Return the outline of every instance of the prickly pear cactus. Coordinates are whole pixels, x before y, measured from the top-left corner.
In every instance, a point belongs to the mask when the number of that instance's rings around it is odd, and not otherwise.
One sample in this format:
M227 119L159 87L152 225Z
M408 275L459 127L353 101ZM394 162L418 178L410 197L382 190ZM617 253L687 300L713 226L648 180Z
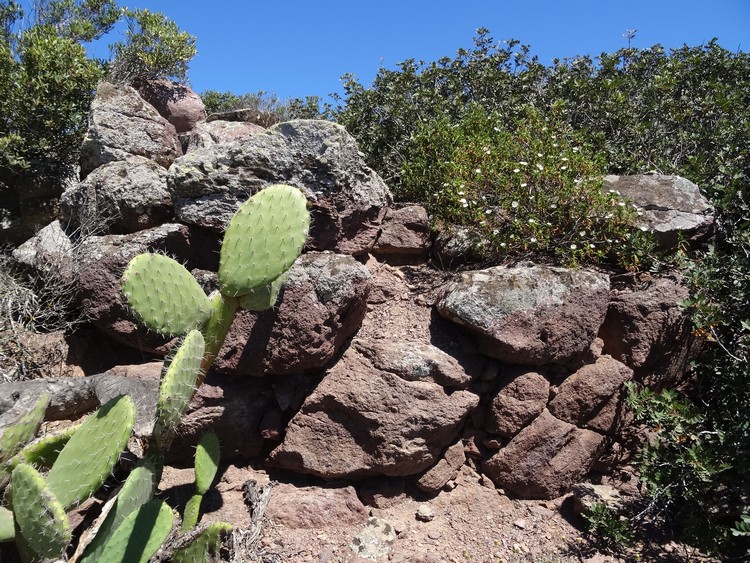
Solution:
M186 505L183 515L182 531L186 532L194 528L199 519L201 502L203 497L210 488L217 473L220 456L220 447L218 438L214 432L208 432L202 436L196 448L195 461L195 477L196 493L191 497Z
M169 441L169 436L174 432L187 409L196 388L205 349L205 343L203 335L198 330L192 330L186 337L174 357L165 370L161 382L157 404L157 420L154 433L158 440Z
M98 561L110 563L146 563L158 550L171 532L173 521L173 513L167 504L160 500L154 500L145 504L129 514L123 521L106 544Z
M223 538L228 536L232 531L232 526L224 522L213 522L200 532L190 544L185 547L175 550L172 557L173 563L206 563L209 559L209 555L215 555L220 548Z
M129 396L124 395L113 399L102 405L98 411L90 416L73 435L62 450L47 476L47 482L50 489L66 509L90 497L101 485L110 473L126 445L134 426L136 413L134 403Z
M165 335L181 335L204 324L210 315L211 307L207 296L195 279L180 263L166 256L155 254L142 254L133 258L128 265L121 279L121 288L127 302L140 322L150 329Z
M109 511L99 526L94 538L86 547L80 563L96 563L103 560L101 556L106 544L126 517L153 499L161 475L162 463L160 459L156 459L147 455L139 463L128 476Z
M49 402L49 394L43 394L28 412L19 417L14 423L4 428L0 437L0 465L6 462L34 437L44 419L44 415Z
M68 427L60 431L44 435L31 442L22 448L7 464L11 470L20 463L27 463L37 468L51 468L62 450L75 432L80 428L80 424L76 424Z
M287 271L282 274L269 284L255 288L248 293L239 298L239 307L245 310L254 311L263 311L269 309L275 305L282 287L289 275Z
M219 279L222 294L231 297L241 297L256 288L270 284L291 266L302 250L308 233L310 219L305 196L298 188L280 184L265 188L241 205L231 220L225 234L220 256Z
M49 558L55 558L61 555L71 540L72 529L64 507L42 476L31 465L20 464L13 470L11 490L14 518L23 537L31 548L39 555Z
M15 537L15 527L13 513L5 507L0 506L0 543L12 541Z

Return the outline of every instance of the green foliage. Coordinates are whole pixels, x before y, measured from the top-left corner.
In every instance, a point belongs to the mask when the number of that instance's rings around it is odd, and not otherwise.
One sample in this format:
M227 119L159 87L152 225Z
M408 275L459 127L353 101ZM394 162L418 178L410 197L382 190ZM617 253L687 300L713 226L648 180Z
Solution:
M603 261L630 243L634 211L616 193L604 193L602 189L603 164L590 151L580 135L575 134L556 111L545 117L536 109L528 107L511 128L505 128L502 118L474 105L455 123L441 116L419 129L413 137L396 195L404 200L425 202L432 218L449 224L467 226L478 240L484 255L534 253L558 256L568 263L583 261Z
M218 553L223 538L232 532L232 526L224 522L213 522L204 529L185 547L175 550L173 560L176 563L202 563L213 560L208 558Z
M153 500L136 509L127 516L109 540L103 550L100 560L115 563L146 563L156 552L171 532L173 520L172 510L162 500Z
M223 92L208 90L200 94L208 113L215 113L243 109L249 109L268 114L276 122L281 122L293 119L316 119L322 117L321 102L319 96L307 96L303 98L292 98L285 100L280 99L275 94L261 90L253 93L237 94L228 91Z
M633 540L633 531L627 519L619 516L604 503L598 503L593 505L589 513L584 516L586 520L588 529L597 539L609 547L615 550L621 550L631 544Z
M108 77L112 82L131 83L146 79L167 78L182 82L187 82L188 63L197 53L195 37L179 29L177 25L162 14L144 9L126 10L122 12L128 27L125 40L111 45L113 60L108 69Z

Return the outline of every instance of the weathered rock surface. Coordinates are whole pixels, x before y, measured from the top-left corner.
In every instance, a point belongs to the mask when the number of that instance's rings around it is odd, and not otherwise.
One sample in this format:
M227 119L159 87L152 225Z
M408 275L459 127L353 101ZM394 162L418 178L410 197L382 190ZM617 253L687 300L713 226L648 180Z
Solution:
M300 120L278 124L267 131L252 136L242 143L219 145L193 151L177 160L170 170L169 184L175 203L177 216L181 221L220 231L224 229L235 210L249 195L272 183L285 183L304 189L312 205L312 225L309 246L316 250L334 250L341 253L356 255L366 252L374 246L385 210L391 199L389 190L378 176L366 166L354 140L343 127L326 121Z
M463 422L478 403L478 396L466 390L448 392L442 386L430 381L407 381L396 374L378 369L354 347L350 347L330 370L289 424L284 442L270 455L271 462L278 467L331 479L343 478L356 479L377 475L400 476L412 475L425 470L436 463L446 448L457 441Z
M418 488L425 492L433 494L438 493L450 481L456 478L461 467L465 462L466 458L464 452L463 442L459 441L448 448L441 459L432 467L419 477L416 482Z
M70 239L62 228L60 223L57 219L42 229L33 237L14 250L11 254L15 260L29 269L38 279L43 280L47 279L58 284L68 284L74 281L76 266L73 255L73 245Z
M217 144L225 144L238 141L243 141L254 135L265 131L265 128L252 123L242 122L220 121L198 122L189 132L185 133L180 136L184 152L186 154L202 148L207 148Z
M293 266L285 283L277 307L261 312L239 311L213 369L226 374L259 376L267 374L288 374L323 367L360 326L366 310L366 300L370 290L371 276L367 269L351 257L327 252L311 252L301 256Z
M541 374L535 371L527 370L512 370L516 372L506 378L507 383L502 386L492 400L489 410L485 427L488 432L507 437L511 437L518 433L522 428L542 413L548 403L550 391L550 385L547 379Z
M605 355L598 358L594 364L585 365L564 381L558 389L557 394L548 406L549 412L559 419L581 426L588 422L598 414L611 397L618 395L623 383L630 380L633 374L632 370L617 360Z
M714 221L712 208L706 198L700 194L699 187L683 177L653 174L654 175L606 176L604 180L604 189L618 192L637 206L641 212L641 225L653 233L663 249L675 248L680 236L690 241L704 240L712 231Z
M147 330L134 321L128 312L121 295L120 279L129 261L138 254L145 252L167 253L184 260L191 257L189 230L185 225L167 224L128 235L110 235L91 237L83 243L80 251L81 259L77 298L82 310L95 326L116 340L133 347L162 354L167 352L169 339Z
M269 518L291 530L326 528L330 526L342 526L363 523L367 521L367 511L357 496L356 491L353 487L319 487L315 486L299 487L284 483L280 483L274 487L266 514Z
M674 380L677 372L681 373L683 369L691 327L687 313L680 308L679 303L690 295L688 289L676 281L668 278L661 278L650 281L645 288L632 288L613 291L605 320L599 333L604 342L603 353L608 354L632 368L638 378L648 375L654 383L658 379Z
M181 146L174 126L161 116L155 108L143 100L136 90L129 86L100 83L92 104L88 130L81 148L81 174L85 175L100 166L108 162L124 160L131 155L139 155L150 159L165 168L169 167L176 157L182 154Z
M429 217L423 206L412 205L396 209L388 209L382 223L382 231L373 250L373 254L377 256L389 256L404 257L425 256L429 254L431 241L430 234Z
M251 108L239 109L212 113L207 118L208 122L220 121L237 122L243 122L261 126L266 128L276 124L280 121L273 113L267 111Z
M508 445L482 464L484 470L496 484L515 495L525 498L551 499L560 496L589 471L600 451L604 438L601 434L588 430L580 429L571 424L558 419L546 410L511 440Z
M62 202L67 216L76 222L80 222L81 218L94 218L114 233L132 233L164 224L173 218L173 213L171 197L167 189L167 171L150 159L140 156L129 156L123 160L106 163L91 172L80 184L72 186L63 193Z
M510 364L538 366L546 364L566 364L585 352L594 339L605 316L609 292L609 281L606 275L584 270L573 270L547 266L525 265L512 268L498 267L464 273L459 281L450 284L436 305L440 314L479 336L478 343L480 352Z
M205 121L207 117L205 106L200 96L186 85L163 79L155 79L153 80L146 80L137 85L137 90L143 99L155 108L159 114L172 124L178 134L190 131L200 122Z

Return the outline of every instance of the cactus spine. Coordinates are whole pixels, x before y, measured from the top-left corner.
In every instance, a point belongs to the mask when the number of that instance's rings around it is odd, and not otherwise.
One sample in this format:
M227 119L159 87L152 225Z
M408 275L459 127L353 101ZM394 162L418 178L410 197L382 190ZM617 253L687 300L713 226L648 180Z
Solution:
M173 563L204 563L210 560L209 556L216 554L220 547L222 538L229 535L232 531L232 526L224 522L213 522L204 529L186 546L176 550L173 555Z

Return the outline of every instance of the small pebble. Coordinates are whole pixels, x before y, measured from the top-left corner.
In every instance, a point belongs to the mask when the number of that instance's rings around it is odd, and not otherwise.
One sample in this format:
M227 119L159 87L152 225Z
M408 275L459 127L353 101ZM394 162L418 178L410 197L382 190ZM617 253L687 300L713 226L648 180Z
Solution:
M526 529L526 523L524 519L518 519L513 523L514 525L515 526L520 529Z
M433 520L435 516L434 510L430 507L425 505L426 506L420 506L416 514L416 518L421 521L425 522L429 522Z

